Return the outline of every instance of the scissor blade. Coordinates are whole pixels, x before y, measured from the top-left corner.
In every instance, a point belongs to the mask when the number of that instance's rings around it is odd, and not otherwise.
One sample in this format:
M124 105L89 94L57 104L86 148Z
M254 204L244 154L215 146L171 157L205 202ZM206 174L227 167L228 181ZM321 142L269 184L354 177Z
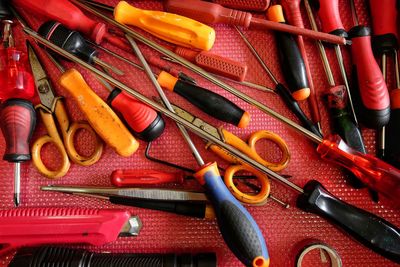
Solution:
M32 71L35 83L36 88L41 102L44 106L51 110L55 96L51 86L47 75L41 63L38 58L36 53L32 45L27 41L28 52L28 56Z
M180 190L160 189L138 188L126 188L122 189L114 188L105 188L87 187L83 187L59 186L51 185L41 187L41 190L46 191L53 191L66 193L81 194L96 194L105 195L109 196L112 195L131 198L144 199L148 199L166 201L189 201L204 202L209 201L204 193L193 192Z

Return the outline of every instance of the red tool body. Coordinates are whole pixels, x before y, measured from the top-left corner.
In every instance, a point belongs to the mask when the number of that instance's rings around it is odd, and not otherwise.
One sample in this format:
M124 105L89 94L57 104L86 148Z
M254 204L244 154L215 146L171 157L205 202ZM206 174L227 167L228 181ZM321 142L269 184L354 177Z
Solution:
M340 17L339 8L338 4L339 0L319 0L314 3L317 5L318 15L320 19L323 32L329 33L341 36L348 37Z
M241 10L258 11L265 11L269 5L270 1L268 0L216 0L212 1L223 6L227 7Z
M0 250L0 256L22 246L34 246L46 244L73 244L82 243L94 245L102 245L116 240L122 229L131 216L129 212L122 210L103 210L89 209L67 208L26 208L22 209L0 210L0 241L2 246Z
M140 170L116 170L112 172L111 177L111 182L114 186L119 187L125 187L141 185L150 185L170 183L177 183L182 184L185 178L184 172L178 172L174 173L158 171L154 170Z

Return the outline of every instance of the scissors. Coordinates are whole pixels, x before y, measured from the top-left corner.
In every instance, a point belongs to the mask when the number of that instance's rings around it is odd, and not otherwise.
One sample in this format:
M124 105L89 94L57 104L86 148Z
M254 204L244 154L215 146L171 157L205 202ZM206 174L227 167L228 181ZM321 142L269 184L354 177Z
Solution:
M56 96L48 78L37 56L33 47L27 41L29 60L34 78L36 87L41 103L35 107L39 112L47 130L47 134L37 139L32 146L32 159L35 166L41 174L49 178L58 178L63 176L68 172L70 165L69 159L78 164L84 166L88 166L93 164L98 161L102 154L103 146L101 140L87 122L78 122L70 123L64 104L61 96ZM79 154L74 146L74 137L78 130L86 130L96 137L96 144L94 152L88 157L83 156ZM62 165L56 170L51 170L45 166L41 158L41 150L44 145L50 143L54 144L62 157ZM57 120L61 133L62 139L57 129L56 122Z
M200 128L222 141L234 147L251 158L255 160L274 171L281 171L286 167L290 159L289 149L286 143L281 137L274 133L265 130L257 131L251 134L247 142L247 143L235 135L222 128L217 128L207 123L183 109L173 104L171 104L177 115L199 128ZM240 201L249 204L264 204L269 196L270 188L268 177L264 174L247 165L239 159L222 148L212 143L207 143L206 148L212 151L219 156L233 164L225 170L224 179L225 184L235 197ZM246 171L255 175L261 186L260 191L255 195L242 192L235 184L233 180L235 173L240 171ZM272 142L277 145L282 153L281 159L277 162L271 162L264 159L257 153L256 144L261 138Z

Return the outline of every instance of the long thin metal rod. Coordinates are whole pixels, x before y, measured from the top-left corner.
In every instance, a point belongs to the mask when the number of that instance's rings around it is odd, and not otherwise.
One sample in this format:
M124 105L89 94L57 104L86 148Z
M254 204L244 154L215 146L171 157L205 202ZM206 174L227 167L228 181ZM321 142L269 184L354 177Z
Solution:
M249 157L230 145L227 144L205 131L199 128L170 111L164 107L156 103L125 84L108 75L80 59L43 38L30 28L24 28L25 32L37 41L52 50L67 58L108 81L110 83L131 95L140 101L152 107L166 116L179 123L200 137L208 141L225 149L252 167L286 185L300 193L304 193L303 189L297 185L291 182L287 179L269 169L260 163Z
M20 204L20 162L15 162L14 165L14 204L17 208Z
M377 156L382 159L385 157L386 141L385 137L386 137L385 131L386 132L385 126L384 126L380 129L379 129L377 133L378 151L379 154ZM382 74L383 77L386 83L387 80L387 57L385 53L382 56L381 66Z
M204 70L185 59L177 55L169 50L146 38L125 25L121 24L98 11L94 8L88 6L76 0L70 0L75 4L93 14L103 19L109 23L117 27L127 33L132 37L154 49L164 55L174 59L182 65L217 85L246 102L258 108L264 112L272 116L288 125L314 142L321 143L323 139L296 123L280 114L254 99L234 88L212 75L211 75Z
M175 113L175 112L164 92L152 72L140 49L134 40L128 35L124 36L126 37L139 60L142 64L147 75L153 84L164 105L172 112ZM185 128L181 124L176 123L184 139L188 145L191 151L199 166L204 166L204 161L201 156L194 144Z

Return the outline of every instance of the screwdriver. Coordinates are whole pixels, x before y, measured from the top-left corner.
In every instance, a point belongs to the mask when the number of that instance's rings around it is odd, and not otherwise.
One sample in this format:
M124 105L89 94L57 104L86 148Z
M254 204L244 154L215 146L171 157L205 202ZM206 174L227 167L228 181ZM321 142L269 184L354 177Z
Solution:
M305 37L343 45L347 44L346 39L342 37L324 33L321 33L310 30L289 25L266 20L253 17L251 13L225 8L218 4L196 0L188 0L184 1L176 0L168 0L164 2L164 9L169 12L186 16L204 23L211 24L218 23L239 26L246 28L250 27L255 29L266 30L273 30L286 32L292 34L301 35Z
M389 259L400 263L400 237L400 230L390 223L379 217L340 200L326 190L319 182L312 180L305 185L304 189L293 183L237 150L231 146L226 144L207 132L183 119L174 113L156 103L124 84L81 60L73 55L49 42L30 29L25 27L24 31L40 43L95 73L114 85L120 88L182 125L197 135L227 150L254 168L284 184L301 194L298 199L297 206L304 211L313 213L323 217L340 227L366 246ZM352 168L353 172L363 179L363 181L379 189L395 202L399 204L397 196L400 192L399 183L400 171L385 163L371 156L358 154L346 146L343 142L334 143L341 140L325 140L319 139L315 135L286 118L269 109L269 114L281 120L316 142L320 143L319 150L324 157L342 163L344 167ZM206 184L213 180L213 174L217 172L216 168L205 173L205 180ZM234 225L240 222L240 227L244 226L241 219L236 219ZM249 237L250 231L242 231L242 235ZM163 51L166 56L174 57L167 50ZM243 244L239 240L237 244ZM151 43L147 39L146 43ZM219 176L215 181L221 178Z
M12 15L11 11L10 11L8 6L9 4L8 5L8 0L0 0L0 18L1 20L12 17Z
M99 6L102 8L113 12L114 18L116 21L122 24L134 26L140 28L161 39L180 46L194 48L207 51L211 49L215 40L215 32L213 28L189 18L174 14L160 11L140 9L128 4L126 1L121 1L114 7L92 1L87 1L83 0L82 2L95 6Z
M297 45L292 35L285 33L279 32L275 32L275 36L277 41L277 48L278 48L280 64L283 74L294 99L298 101L304 100L308 98L310 94L310 90L308 81L304 62L298 46ZM267 11L267 17L270 21L274 21L280 23L285 23L285 19L283 15L282 5L274 5L269 7Z
M211 2L214 2L223 6L235 9L251 11L260 11L258 12L264 11L268 8L270 1L268 0L214 0Z
M123 75L124 73L116 68L101 60L97 57L98 51L87 45L84 39L77 31L73 31L67 28L63 25L57 22L53 21L48 21L41 25L37 32L47 39L52 42L64 49L76 55L84 60L90 64L97 64L104 68L112 70L115 73L119 75Z
M305 65L307 77L309 83L310 93L309 101L311 114L312 119L315 124L317 124L320 131L322 133L321 125L321 121L320 108L319 108L316 94L316 90L314 86L310 66L307 55L303 38L300 34L297 37L297 43ZM296 26L301 28L305 28L301 14L300 8L300 4L301 0L282 0L281 3L284 9L285 14L288 21L291 25Z
M3 20L4 27L3 34L3 41L2 39L3 46L0 50L0 100L5 100L9 98L16 98L29 99L33 97L35 91L34 80L28 66L26 59L25 53L16 49L12 32L11 26L13 22L10 20Z
M353 1L351 0L352 15L355 26L349 30L348 35L352 42L351 48L352 60L358 83L357 84L362 104L361 111L363 115L363 123L370 128L381 128L389 122L390 116L390 102L388 90L380 69L373 55L371 44L371 31L368 27L359 25L357 16Z
M30 161L31 157L29 143L36 125L36 113L32 103L23 99L11 98L2 103L1 108L0 115L1 129L6 142L6 150L3 159L10 162L14 162L15 166L14 171L14 202L15 206L19 206L20 202L20 162Z
M243 33L238 27L234 26L236 30L249 49L266 72L271 79L275 84L275 88L274 90L282 99L287 107L292 111L305 127L316 135L322 137L318 127L310 120L308 118L303 111L296 100L293 97L289 90L282 84L277 80L260 56L256 50L248 40L246 36Z

